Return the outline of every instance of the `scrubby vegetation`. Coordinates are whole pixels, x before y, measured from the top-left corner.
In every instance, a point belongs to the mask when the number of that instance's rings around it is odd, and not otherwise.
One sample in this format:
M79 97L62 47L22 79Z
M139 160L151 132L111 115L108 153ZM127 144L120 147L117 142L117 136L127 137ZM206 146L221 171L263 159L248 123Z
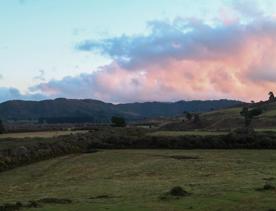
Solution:
M67 136L63 136L51 138L44 138L14 139L0 140L0 171L38 161L74 153L87 153L96 152L96 149L276 149L276 133L272 132L253 132L235 130L230 133L218 133L213 134L210 131L208 135L192 134L184 134L180 136L173 136L159 133L151 133L151 130L134 128L112 128L105 127L96 129L87 133L78 134L74 134Z

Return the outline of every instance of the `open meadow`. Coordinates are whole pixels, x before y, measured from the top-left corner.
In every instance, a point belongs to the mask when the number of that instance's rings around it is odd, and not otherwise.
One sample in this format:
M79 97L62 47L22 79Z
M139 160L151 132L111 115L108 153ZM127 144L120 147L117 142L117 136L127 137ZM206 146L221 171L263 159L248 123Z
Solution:
M263 188L265 184L276 185L276 150L270 150L102 150L96 153L88 154L74 154L36 163L0 173L0 203L14 203L18 202L25 203L29 201L41 201L38 208L32 208L38 211L53 211L100 210L124 211L133 210L157 211L210 210L276 210L276 190ZM181 186L189 195L181 197L166 196L166 192L176 186Z

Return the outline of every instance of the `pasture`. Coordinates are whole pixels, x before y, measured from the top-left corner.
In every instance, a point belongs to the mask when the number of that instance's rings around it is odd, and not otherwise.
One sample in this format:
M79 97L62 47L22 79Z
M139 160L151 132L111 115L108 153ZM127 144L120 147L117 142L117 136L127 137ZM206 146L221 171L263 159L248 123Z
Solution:
M41 207L33 209L39 211L54 211L97 210L126 211L130 210L149 211L156 211L211 210L271 210L276 209L276 190L263 190L264 185L268 183L274 186L276 185L276 150L270 150L103 150L96 153L88 154L75 154L40 162L0 173L0 203L9 203L33 201L48 198L65 199L72 200L72 203L65 204L53 203L40 203ZM191 195L183 197L165 199L161 197L174 186L180 186Z

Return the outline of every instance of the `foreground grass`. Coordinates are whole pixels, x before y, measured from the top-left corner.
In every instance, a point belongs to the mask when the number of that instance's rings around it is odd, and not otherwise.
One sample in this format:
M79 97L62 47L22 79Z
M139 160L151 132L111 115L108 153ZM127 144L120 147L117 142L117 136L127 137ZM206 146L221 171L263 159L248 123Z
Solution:
M18 139L23 138L50 138L65 135L67 135L79 133L85 133L88 131L82 130L78 131L52 131L34 132L28 132L14 133L0 134L0 139L14 138Z
M159 131L148 134L148 135L155 136L162 136L171 137L188 136L202 136L225 135L227 134L227 132L209 131L191 130L193 131Z
M134 210L157 211L210 210L263 210L276 209L276 191L256 191L255 189L263 186L267 180L276 185L276 151L246 150L153 150L106 150L93 154L86 154L72 155L41 162L9 171L0 174L0 203L10 202L36 200L47 197L64 198L72 199L73 203L68 205L46 204L42 207L34 210L41 211L48 211L103 210L121 211ZM159 196L174 186L181 186L193 195L180 199L160 200ZM106 195L109 197L98 199L90 199L102 195ZM186 157L199 158L197 159L182 159Z

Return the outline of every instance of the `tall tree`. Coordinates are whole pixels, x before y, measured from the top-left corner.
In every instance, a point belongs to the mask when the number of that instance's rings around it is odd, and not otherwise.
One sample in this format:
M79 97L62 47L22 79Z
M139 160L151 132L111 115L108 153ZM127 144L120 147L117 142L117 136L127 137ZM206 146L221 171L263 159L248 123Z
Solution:
M199 123L201 122L199 114L194 114L193 123L197 124L201 124Z
M187 120L191 121L193 116L192 115L192 114L188 112L184 112L185 116L187 119Z
M256 108L249 110L247 107L243 107L242 112L241 110L240 115L244 117L245 122L245 126L248 127L249 127L251 123L253 118L260 115L261 113L262 115L262 109L258 108Z
M5 128L3 123L1 119L0 120L0 134L6 133L5 132Z

